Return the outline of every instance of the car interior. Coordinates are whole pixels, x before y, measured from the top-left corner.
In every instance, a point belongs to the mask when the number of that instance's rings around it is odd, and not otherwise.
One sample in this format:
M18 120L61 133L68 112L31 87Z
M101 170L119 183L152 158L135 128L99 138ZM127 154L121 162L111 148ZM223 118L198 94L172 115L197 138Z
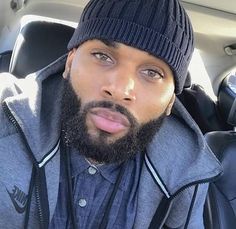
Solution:
M204 223L206 229L231 229L236 228L236 183L234 179L236 172L236 61L236 0L219 1L187 0L182 2L192 21L195 34L196 44L195 52L201 57L201 64L193 57L183 92L178 97L198 125L215 156L221 161L224 172L222 176L210 185L204 211ZM56 0L52 1L34 0L16 0L8 1L2 0L0 4L0 72L9 72L19 78L24 78L29 74L45 67L63 55L67 53L67 44L76 26L83 8L88 1L84 0L77 1L73 0L68 1ZM202 79L209 83L198 83ZM201 66L205 69L200 70Z

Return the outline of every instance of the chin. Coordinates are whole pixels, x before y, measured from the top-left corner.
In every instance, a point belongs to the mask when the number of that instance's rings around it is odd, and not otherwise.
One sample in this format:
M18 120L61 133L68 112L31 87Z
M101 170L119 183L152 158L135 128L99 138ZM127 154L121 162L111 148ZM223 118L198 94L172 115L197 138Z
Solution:
M101 144L109 145L113 144L117 141L124 137L126 133L113 134L100 130L96 129L98 130L92 130L88 131L88 134L90 138L90 140L96 144L102 145Z

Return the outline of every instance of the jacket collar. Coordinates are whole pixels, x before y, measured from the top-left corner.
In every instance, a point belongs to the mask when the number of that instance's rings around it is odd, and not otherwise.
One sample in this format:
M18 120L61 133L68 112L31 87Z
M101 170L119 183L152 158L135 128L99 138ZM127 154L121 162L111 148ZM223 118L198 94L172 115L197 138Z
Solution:
M145 157L145 165L151 175L166 197L169 198L184 187L196 183L203 183L216 177L223 172L219 162L211 151L207 145L201 132L197 125L177 98L173 109L173 113L171 116L167 117L162 127L148 148Z

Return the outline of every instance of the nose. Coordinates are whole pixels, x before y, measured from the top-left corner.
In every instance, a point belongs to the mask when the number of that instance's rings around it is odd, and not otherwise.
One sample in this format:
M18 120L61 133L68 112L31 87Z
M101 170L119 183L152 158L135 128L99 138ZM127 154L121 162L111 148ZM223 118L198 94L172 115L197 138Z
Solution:
M119 72L121 73L114 73L107 75L108 79L105 84L101 87L101 92L104 98L105 98L119 102L131 103L131 102L136 100L135 90L135 81L134 77L130 74L126 74Z

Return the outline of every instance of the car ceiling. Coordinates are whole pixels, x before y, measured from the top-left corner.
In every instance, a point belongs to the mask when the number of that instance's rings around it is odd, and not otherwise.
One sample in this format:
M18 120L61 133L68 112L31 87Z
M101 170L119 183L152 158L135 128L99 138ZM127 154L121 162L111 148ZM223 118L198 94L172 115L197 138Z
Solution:
M191 3L202 6L208 7L213 9L217 9L218 10L232 13L236 14L236 1L234 0L226 0L222 1L210 0L184 0L181 2L186 2Z
M229 12L236 14L236 1L234 0L226 0L222 1L212 0L182 0L182 2L185 2L195 4L201 6L209 7L210 8L219 10ZM75 1L71 0L71 2L76 2L80 4L83 6L89 1L87 0L83 0Z

